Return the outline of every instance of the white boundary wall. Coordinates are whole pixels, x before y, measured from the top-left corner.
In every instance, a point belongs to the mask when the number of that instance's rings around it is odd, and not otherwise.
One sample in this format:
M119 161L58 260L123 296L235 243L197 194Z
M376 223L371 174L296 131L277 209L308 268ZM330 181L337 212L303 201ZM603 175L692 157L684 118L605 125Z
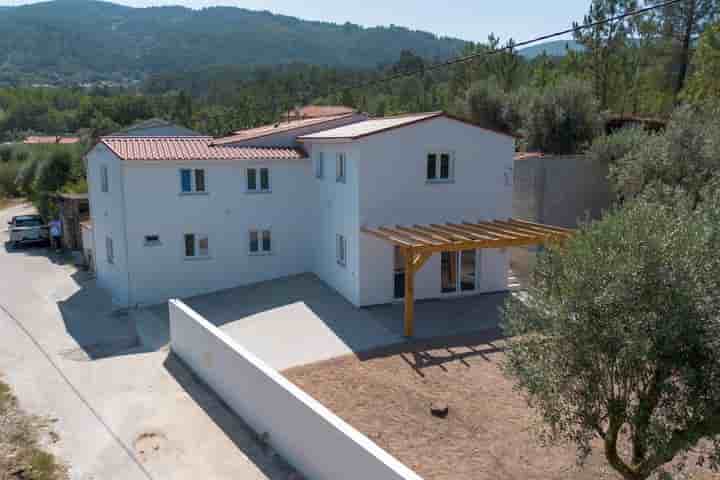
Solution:
M251 353L236 343L226 334L179 300L169 300L169 313L172 350L241 417L260 435L266 435L273 448L306 477L313 480L401 480L423 480L419 476Z

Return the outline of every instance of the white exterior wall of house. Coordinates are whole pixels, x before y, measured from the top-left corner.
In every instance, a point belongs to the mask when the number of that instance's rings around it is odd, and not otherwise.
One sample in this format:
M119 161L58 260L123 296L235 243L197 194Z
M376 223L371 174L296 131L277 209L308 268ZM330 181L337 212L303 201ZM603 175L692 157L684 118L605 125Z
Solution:
M409 126L373 135L357 141L360 157L359 224L370 227L487 220L509 218L512 212L512 172L514 149L514 140L510 137L485 130L445 117L440 117ZM360 306L391 302L393 298L393 246L366 234L361 234L359 247L360 277L359 275ZM482 249L477 251L476 266L477 289L472 293L506 290L509 261L507 252L489 249ZM415 293L417 299L442 297L441 288L441 255L435 253L415 276ZM453 156L453 181L449 183L428 183L426 177L428 152L450 152Z
M137 161L124 161L126 190L135 194L126 197L129 222L127 232L131 281L130 305L158 303L175 296L190 296L309 271L311 267L308 233L312 224L306 215L312 209L310 161L300 160L147 162ZM180 168L204 168L207 194L180 194ZM209 258L185 259L184 254L184 237L186 233L207 234L209 238ZM246 188L246 168L269 167L271 193L247 193ZM271 230L272 253L267 255L249 255L249 233L250 229ZM160 245L146 246L143 238L147 235L159 235Z
M129 284L127 254L125 247L125 227L126 215L124 197L123 163L104 145L100 144L87 154L87 171L95 251L95 266L98 285L112 293L112 300L115 305L124 307L128 305ZM102 192L101 169L107 165L108 173L108 192ZM112 239L113 263L108 263L107 238Z
M334 145L307 145L308 153L312 159L313 169L312 175L314 196L315 228L312 235L313 265L312 272L354 304L359 305L359 259L358 255L359 227L358 207L359 193L359 164L361 160L356 146L350 143ZM347 247L347 256L345 265L340 265L337 260L337 234L345 236ZM340 152L346 155L346 173L344 182L337 182L336 170L337 156ZM319 152L323 153L324 163L323 178L316 178L315 168Z

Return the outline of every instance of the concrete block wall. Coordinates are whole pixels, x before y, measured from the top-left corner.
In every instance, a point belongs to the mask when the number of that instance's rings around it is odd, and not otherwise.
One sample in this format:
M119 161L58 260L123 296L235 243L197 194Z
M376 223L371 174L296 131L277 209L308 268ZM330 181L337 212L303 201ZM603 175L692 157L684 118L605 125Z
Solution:
M599 218L603 210L610 207L613 197L608 179L608 166L591 160L584 155L561 156L547 155L542 157L533 157L515 160L514 168L513 217L571 228L577 227L578 219L583 219L587 215L594 219Z
M246 421L255 432L266 438L272 447L306 477L316 480L423 480L419 476L251 353L234 342L230 337L180 301L169 300L169 309L172 350L239 415Z

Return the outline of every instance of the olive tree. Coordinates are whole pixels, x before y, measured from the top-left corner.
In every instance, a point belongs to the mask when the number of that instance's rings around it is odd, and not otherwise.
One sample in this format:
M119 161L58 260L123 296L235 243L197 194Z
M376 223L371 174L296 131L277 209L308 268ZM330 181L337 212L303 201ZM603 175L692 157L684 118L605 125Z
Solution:
M707 458L716 466L720 445L720 255L720 202L716 193L713 201L707 200L697 209L681 196L673 207L637 199L592 224L586 224L563 246L551 247L540 258L526 298L509 300L504 310L504 328L510 337L504 369L539 414L541 438L550 444L569 442L576 444L581 462L599 441L608 464L627 480L644 479L663 470L671 460L681 458L702 441L711 453Z

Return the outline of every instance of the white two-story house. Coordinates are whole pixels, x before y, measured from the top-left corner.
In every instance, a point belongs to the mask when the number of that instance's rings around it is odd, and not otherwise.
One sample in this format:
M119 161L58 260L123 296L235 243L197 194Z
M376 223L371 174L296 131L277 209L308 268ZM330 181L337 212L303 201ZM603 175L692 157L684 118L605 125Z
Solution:
M358 307L386 303L403 297L404 265L398 248L362 231L372 227L502 219L511 217L514 138L484 129L439 112L373 119L354 113L322 118L303 119L240 132L223 139L193 136L106 136L87 155L97 278L100 285L108 289L119 307L158 303L172 297L189 296L305 272L312 272ZM430 258L415 278L415 298L435 298L507 289L508 254L502 248L445 252Z

